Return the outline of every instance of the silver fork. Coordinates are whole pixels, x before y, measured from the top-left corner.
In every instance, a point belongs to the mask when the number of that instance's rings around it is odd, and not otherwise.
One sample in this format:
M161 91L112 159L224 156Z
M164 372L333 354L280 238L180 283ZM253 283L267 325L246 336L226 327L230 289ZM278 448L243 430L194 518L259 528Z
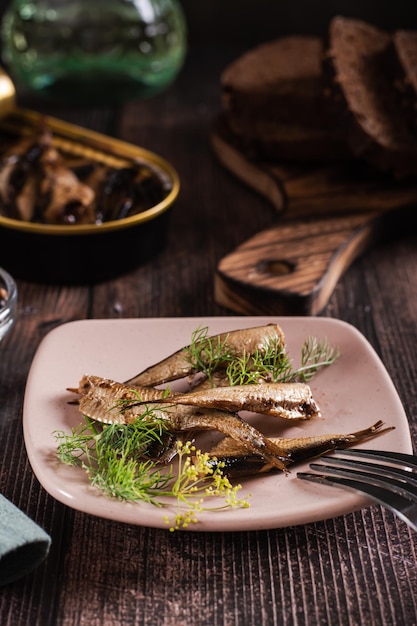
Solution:
M310 463L310 468L321 473L297 472L297 477L306 480L343 488L367 496L373 501L389 509L413 529L417 531L417 455L365 449L350 448L348 449L337 449L330 455L322 457L319 462Z

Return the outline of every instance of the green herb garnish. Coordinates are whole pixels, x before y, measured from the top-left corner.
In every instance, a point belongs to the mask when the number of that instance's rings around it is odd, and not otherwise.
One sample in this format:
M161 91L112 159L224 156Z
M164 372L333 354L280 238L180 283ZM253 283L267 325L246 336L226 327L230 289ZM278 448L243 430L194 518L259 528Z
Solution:
M171 486L171 491L165 495L173 496L177 499L178 510L173 524L166 515L165 520L171 532L186 527L191 523L197 523L197 513L207 510L218 511L236 507L243 508L249 507L248 501L250 494L244 499L238 499L237 492L241 489L241 485L232 486L227 476L223 474L222 469L225 463L218 463L214 470L210 462L213 458L197 449L191 442L187 442L183 445L179 442L178 449L178 455L179 459L178 470L175 481ZM205 497L221 497L225 503L216 507L204 507Z
M208 455L202 453L189 443L182 445L177 443L177 469L172 465L167 467L146 458L147 451L154 445L163 444L163 437L169 433L166 423L156 417L152 410L145 408L143 413L133 423L101 425L87 417L85 423L73 428L70 435L60 431L54 433L58 443L58 457L63 463L80 466L85 470L92 485L98 488L104 495L126 501L143 501L161 507L166 506L173 498L177 504L177 511L174 522L165 518L171 530L187 527L189 523L197 521L196 513L205 510L219 510L232 507L248 507L247 500L239 500L236 495L241 486L232 486L227 477L223 475L221 466L213 470L210 464ZM205 498L213 496L223 498L225 504L215 507L205 507Z
M292 362L284 347L278 345L277 341L271 341L265 350L261 352L257 350L253 355L244 355L231 361L225 369L231 386L260 383L264 381L273 382L309 382L321 368L331 365L339 357L339 351L328 344L327 340L319 341L313 337L309 337L303 344L301 351L301 367L293 368Z
M227 336L222 340L220 336L208 337L208 327L199 327L192 333L191 343L187 350L188 355L187 359L195 371L204 373L211 381L212 373L221 367L223 367L234 359L234 354L232 349L227 343Z
M212 381L213 372L221 368L225 370L231 386L251 384L256 384L264 381L275 382L309 382L319 370L332 364L339 357L339 351L330 345L326 339L321 341L314 337L308 337L303 344L301 350L301 367L294 368L289 355L278 339L271 340L262 350L257 350L252 354L236 355L227 342L227 334L223 341L217 336L212 338L208 336L208 327L195 330L188 350L188 358L195 371L203 373Z
M314 337L309 337L303 344L301 352L301 367L294 370L294 374L297 380L307 382L312 379L319 370L324 367L327 367L334 363L340 355L338 348L331 346L326 339L320 341Z

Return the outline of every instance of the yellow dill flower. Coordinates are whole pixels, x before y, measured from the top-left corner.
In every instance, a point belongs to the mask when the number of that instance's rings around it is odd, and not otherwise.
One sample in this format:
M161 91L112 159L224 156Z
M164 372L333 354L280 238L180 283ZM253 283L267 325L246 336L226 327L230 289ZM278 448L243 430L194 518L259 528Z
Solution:
M172 524L167 515L163 517L171 532L181 529L186 529L191 523L197 523L197 513L204 511L217 511L229 508L248 508L249 504L246 499L238 499L236 495L242 485L232 486L228 477L224 475L220 464L213 470L210 464L210 455L197 449L189 442L178 444L178 472L170 493L177 499L177 511ZM223 502L212 506L206 506L206 499L213 497L222 498Z

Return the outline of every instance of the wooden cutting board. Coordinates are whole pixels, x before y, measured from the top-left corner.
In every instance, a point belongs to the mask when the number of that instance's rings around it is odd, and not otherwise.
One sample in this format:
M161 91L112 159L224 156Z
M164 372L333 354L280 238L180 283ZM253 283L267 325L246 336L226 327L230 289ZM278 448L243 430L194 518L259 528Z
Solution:
M392 237L414 226L417 209L417 181L398 181L370 170L354 161L332 165L318 165L288 166L283 164L250 160L239 148L221 124L217 124L212 136L212 148L222 165L249 187L269 200L277 212L277 222L275 226L257 234L219 261L215 277L214 292L217 303L241 314L256 315L317 315L325 307L340 277L353 261L373 245L387 237Z

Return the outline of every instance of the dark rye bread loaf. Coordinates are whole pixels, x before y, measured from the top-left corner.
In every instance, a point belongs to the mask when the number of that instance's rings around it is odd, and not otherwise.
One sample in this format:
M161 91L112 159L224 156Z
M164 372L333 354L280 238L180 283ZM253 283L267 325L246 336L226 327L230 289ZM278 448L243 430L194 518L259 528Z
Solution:
M363 21L338 16L331 21L329 31L329 50L328 55L338 90L339 101L343 107L345 115L344 120L348 127L349 144L355 156L362 158L380 169L390 171L399 177L417 174L417 137L414 126L414 117L408 104L404 89L406 78L402 62L397 53L393 36Z
M413 101L414 115L417 115L417 106L415 98L417 91L417 31L408 31L400 30L395 32L393 38L397 54L405 74L405 89L410 88L413 92L411 95L408 91L408 98Z
M344 135L330 126L320 128L309 125L303 125L295 122L289 123L279 123L272 121L254 123L251 128L245 131L242 127L238 125L232 116L225 114L221 114L221 126L231 142L248 158L255 160L280 161L294 163L330 162L350 159L351 157Z
M343 126L331 124L330 113L326 110L325 83L323 68L324 47L321 38L310 36L289 36L265 43L249 51L233 62L221 74L222 101L225 120L240 146L249 156L268 159L304 161L346 158L348 153L345 140Z
M228 66L221 75L222 96L224 109L233 114L234 118L244 124L249 124L260 119L264 121L271 120L281 123L292 122L296 119L315 124L318 118L322 117L322 103L323 79L321 65L324 53L323 42L316 37L291 36L279 39L260 45L244 54Z

